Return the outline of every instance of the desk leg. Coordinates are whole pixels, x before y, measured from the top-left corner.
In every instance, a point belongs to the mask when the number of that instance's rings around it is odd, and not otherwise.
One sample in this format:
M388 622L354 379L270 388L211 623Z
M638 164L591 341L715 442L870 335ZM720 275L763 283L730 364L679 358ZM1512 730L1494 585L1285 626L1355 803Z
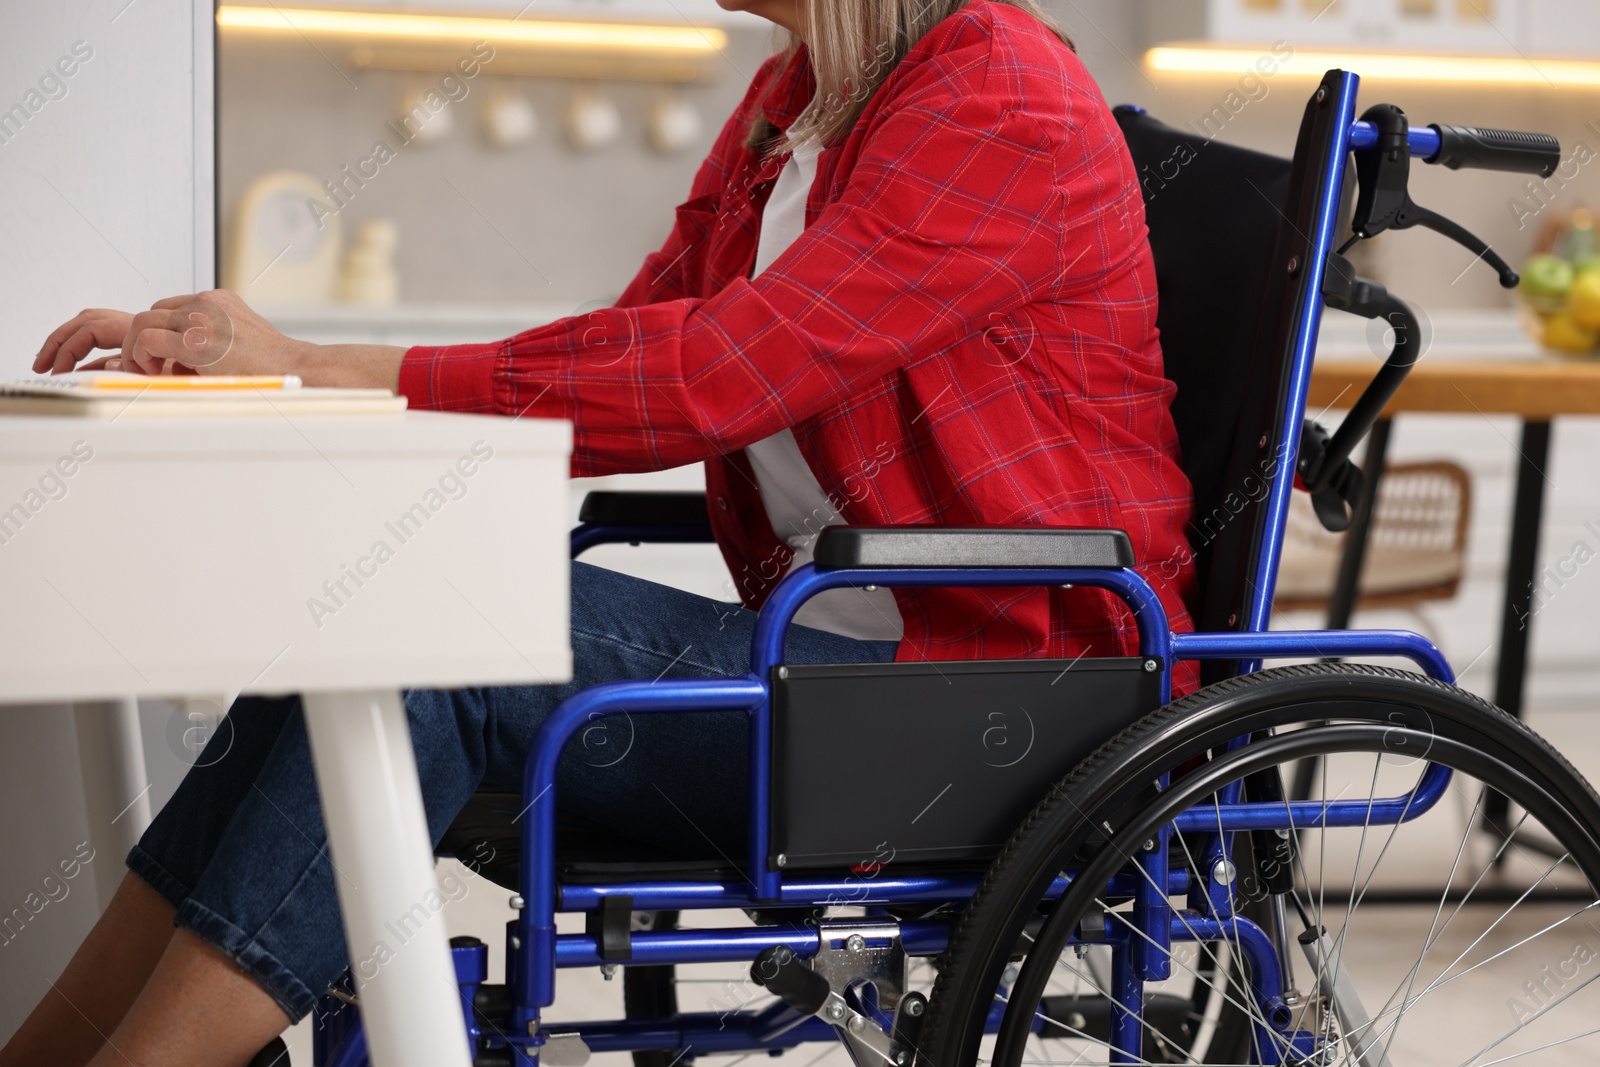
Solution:
M1513 717L1522 718L1525 677L1531 622L1532 591L1535 579L1544 494L1544 481L1551 436L1550 421L1523 423L1514 502L1493 702ZM1510 809L1506 797L1495 792L1487 795L1481 819L1485 828L1503 839Z
M470 1059L461 1005L450 957L415 760L403 706L397 691L306 694L303 703L351 961L362 1003L362 1018L374 1067L468 1067Z
M102 910L107 906L126 872L121 861L151 823L150 790L137 703L132 697L116 701L74 703L73 709L91 843L97 855L112 861L94 865L95 882Z

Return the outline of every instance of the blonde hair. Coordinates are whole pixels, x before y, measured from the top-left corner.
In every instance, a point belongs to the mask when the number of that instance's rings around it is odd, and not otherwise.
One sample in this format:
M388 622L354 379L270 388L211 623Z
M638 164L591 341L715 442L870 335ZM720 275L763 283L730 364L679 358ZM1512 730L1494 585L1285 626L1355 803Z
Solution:
M971 0L810 0L804 6L804 37L817 87L814 98L781 139L759 110L746 144L782 152L801 146L823 146L845 136L853 127L872 95L908 52L933 27L968 4ZM1071 49L1072 42L1043 9L1038 0L998 0L1036 17ZM800 38L790 33L789 52L799 47Z

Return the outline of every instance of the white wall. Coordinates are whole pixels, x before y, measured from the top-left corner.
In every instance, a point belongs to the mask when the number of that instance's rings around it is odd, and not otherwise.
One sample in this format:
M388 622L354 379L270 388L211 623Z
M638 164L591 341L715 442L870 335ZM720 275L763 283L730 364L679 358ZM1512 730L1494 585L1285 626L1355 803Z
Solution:
M48 331L86 306L142 308L163 297L211 284L213 257L210 5L186 0L90 0L68 4L9 4L0 9L0 203L0 286L5 311L0 317L0 375L23 374ZM206 106L195 109L197 87Z
M47 332L87 306L140 309L163 297L212 286L214 260L211 5L200 0L75 0L71 3L14 2L0 6L0 226L0 378L24 375ZM117 842L132 814L111 830L105 781L84 782L79 770L79 732L85 724L64 707L0 708L0 925L0 932L0 1042L9 1036L55 977L102 907L122 858L111 845L99 844L92 863L63 880L60 863L73 860L84 842Z

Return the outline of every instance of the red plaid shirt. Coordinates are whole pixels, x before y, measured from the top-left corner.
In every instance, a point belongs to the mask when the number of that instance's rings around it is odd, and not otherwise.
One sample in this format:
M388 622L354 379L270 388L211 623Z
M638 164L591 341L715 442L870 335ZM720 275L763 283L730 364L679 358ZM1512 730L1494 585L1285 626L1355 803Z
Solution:
M1190 626L1183 599L1194 581L1183 529L1190 510L1156 332L1156 287L1139 189L1120 131L1079 59L1034 18L1007 4L974 0L920 40L874 95L850 135L821 152L804 234L759 277L751 279L762 207L785 160L743 147L758 109L783 130L812 99L814 84L805 50L766 62L704 164L663 248L651 256L614 308L556 321L497 343L411 349L401 370L401 390L417 408L570 418L576 433L574 476L655 470L705 460L713 526L742 602L757 608L784 573L792 553L771 530L743 448L785 427L848 523L1122 527L1178 629ZM1132 615L1109 594L1084 588L895 589L904 624L901 660L1133 654ZM1192 687L1194 672L1181 671L1179 691Z

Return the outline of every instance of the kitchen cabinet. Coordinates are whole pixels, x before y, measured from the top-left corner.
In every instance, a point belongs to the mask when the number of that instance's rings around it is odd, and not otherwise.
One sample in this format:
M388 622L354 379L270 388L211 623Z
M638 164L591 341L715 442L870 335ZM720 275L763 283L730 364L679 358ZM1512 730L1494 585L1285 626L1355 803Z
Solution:
M714 0L536 0L535 4L526 0L314 0L296 6L336 9L410 10L468 15L581 18L586 17L671 23L689 23L748 28L770 26L766 20L745 13L724 11Z
M1483 55L1600 55L1600 7L1591 0L1200 0L1146 0L1146 26L1162 41L1186 40L1222 44L1285 42L1298 49L1337 47L1383 48Z

